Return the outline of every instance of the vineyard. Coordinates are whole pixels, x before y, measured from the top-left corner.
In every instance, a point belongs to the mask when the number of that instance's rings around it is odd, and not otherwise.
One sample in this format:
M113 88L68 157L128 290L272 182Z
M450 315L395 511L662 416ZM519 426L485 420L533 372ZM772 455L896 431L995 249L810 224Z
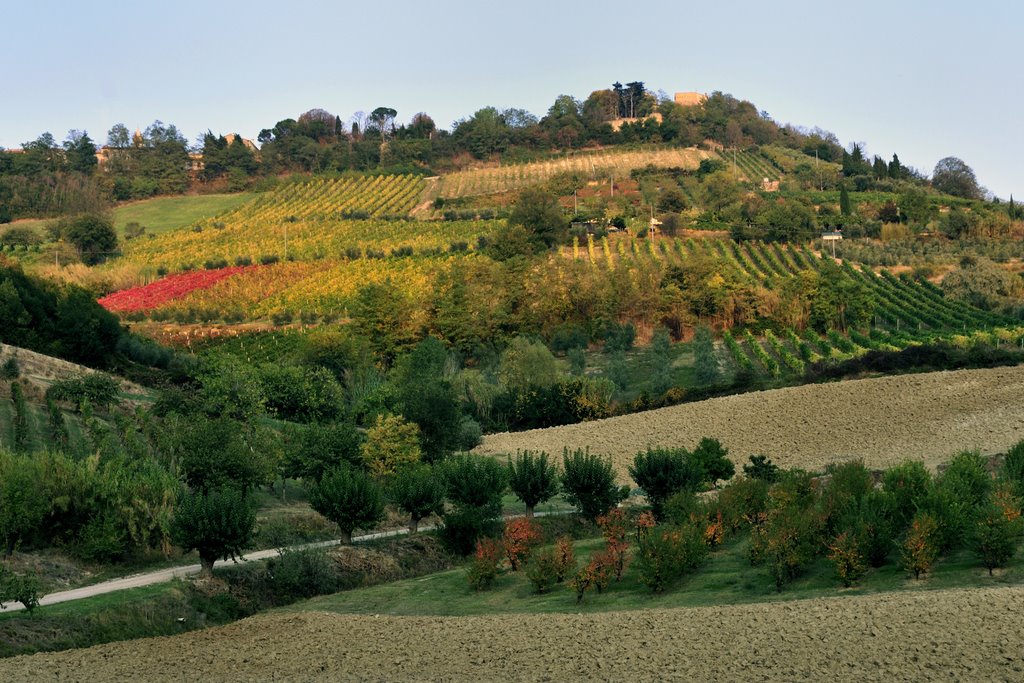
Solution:
M467 170L441 176L427 194L432 197L453 198L508 192L541 183L558 174L565 173L576 173L592 179L609 176L624 178L629 176L630 171L650 165L668 168L672 167L696 169L702 159L715 157L716 153L692 148L653 148L636 150L604 150L593 152L581 152L560 158L531 163Z
M764 180L775 181L780 179L782 174L768 159L758 153L747 151L733 151L723 153L723 158L726 162L735 167L736 172L750 183L759 184Z

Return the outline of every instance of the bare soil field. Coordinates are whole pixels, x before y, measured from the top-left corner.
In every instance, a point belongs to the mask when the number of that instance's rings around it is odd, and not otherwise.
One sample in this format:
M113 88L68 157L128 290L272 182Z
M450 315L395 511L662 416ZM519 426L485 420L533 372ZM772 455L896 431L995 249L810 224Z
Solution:
M486 454L515 453L517 449L544 450L560 457L563 447L584 448L611 457L620 476L624 478L635 453L650 446L680 446L692 449L703 436L718 438L730 451L730 456L738 465L754 454L767 454L778 466L817 469L837 459L862 458L869 468L883 469L907 458L921 460L933 468L963 449L977 449L986 454L999 453L1024 438L1024 366L916 374L809 385L719 398L603 420L548 429L488 435L475 452Z
M1024 679L1024 638L1019 629L1024 593L1022 587L945 591L921 591L758 604L684 609L659 609L588 614L502 615L451 618L363 616L326 613L276 614L255 617L221 628L170 637L104 645L82 650L0 660L0 681L282 681L417 680L473 681L488 680L693 680L748 681L817 680L842 681L962 680L1017 681Z

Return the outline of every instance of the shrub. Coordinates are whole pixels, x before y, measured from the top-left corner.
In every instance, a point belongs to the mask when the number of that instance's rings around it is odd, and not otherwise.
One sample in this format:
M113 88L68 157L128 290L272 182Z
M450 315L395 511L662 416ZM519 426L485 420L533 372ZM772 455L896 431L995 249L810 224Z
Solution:
M578 509L585 518L593 521L623 500L628 496L628 487L621 489L616 486L615 475L609 460L579 449L570 453L567 447L563 453L563 470L561 481L566 500Z
M753 479L758 479L770 483L775 482L778 477L779 469L766 455L750 455L750 465L743 465L743 471L746 476Z
M849 587L860 579L866 570L867 564L861 548L861 543L855 534L843 531L828 546L829 553L828 558L835 566L837 574L845 587Z
M644 535L635 558L639 575L638 580L654 592L662 592L686 573L699 568L706 559L709 550L704 539L704 529L701 525L691 523L672 528L656 527Z
M527 518L516 518L506 522L502 538L502 547L513 572L518 571L520 565L526 563L537 544L541 539L541 533L539 527L531 520Z
M745 477L731 481L718 492L717 507L723 516L723 521L728 531L733 532L739 529L750 525L762 514L766 511L768 502L768 484L762 479Z
M473 552L477 541L484 538L498 535L501 531L501 522L494 513L480 508L470 507L456 507L445 511L443 518L443 526L440 534L442 542L449 551L460 556L466 556Z
M467 571L467 577L471 587L477 591L487 590L493 586L498 574L498 566L502 556L502 549L498 542L490 538L482 538L476 542L472 560Z
M629 468L629 473L639 487L645 491L650 502L655 518L659 521L663 519L665 502L673 495L684 490L695 491L699 489L704 477L703 469L685 449L649 448L646 452L637 453L632 464Z
M938 526L934 518L927 513L918 513L913 519L902 547L902 568L914 574L915 579L919 579L921 574L929 572L938 556L939 549L938 542Z
M19 574L7 569L4 565L0 563L0 610L9 602L19 602L31 615L38 606L43 595L39 578L36 574Z
M620 581L628 559L627 527L624 513L621 509L615 508L597 519L597 523L601 530L605 543L604 552L614 572L616 581Z
M517 454L515 460L509 459L508 466L508 475L510 490L526 505L526 517L533 518L536 505L546 502L559 492L558 470L554 463L549 461L549 455L543 451L535 453L528 450Z
M120 389L117 381L108 375L101 373L90 373L82 376L53 382L47 391L46 396L58 401L63 401L77 406L86 400L95 407L104 410L116 402Z
M536 592L540 594L546 593L559 582L558 558L557 549L553 547L549 547L538 552L527 566L526 571L527 578L533 585Z
M693 342L695 377L696 382L701 385L715 385L721 383L722 378L718 358L714 348L711 330L706 327L697 327Z
M556 580L560 583L564 581L571 573L575 572L577 565L571 538L567 536L560 536L556 542L555 547L555 560Z
M258 260L261 265L271 265L279 262L279 256L272 254L265 254L260 256Z
M275 601L285 605L298 600L336 592L344 587L338 573L335 569L325 549L316 547L297 550L281 549L277 558L267 560L266 571Z
M1003 465L1003 475L1012 482L1013 482L1020 492L1024 493L1024 439L1009 449L1005 457Z
M384 518L384 499L381 486L363 471L355 469L346 464L342 464L328 471L320 481L308 483L309 502L311 507L325 517L338 525L343 544L351 544L353 530L371 527Z

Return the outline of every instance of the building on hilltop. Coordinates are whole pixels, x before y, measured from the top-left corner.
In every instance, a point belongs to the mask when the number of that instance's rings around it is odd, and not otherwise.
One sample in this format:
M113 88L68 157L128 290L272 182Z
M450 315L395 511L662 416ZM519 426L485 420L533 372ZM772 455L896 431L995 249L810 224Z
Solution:
M674 99L675 103L685 107L701 105L707 100L707 96L704 94L696 92L676 92L674 95Z

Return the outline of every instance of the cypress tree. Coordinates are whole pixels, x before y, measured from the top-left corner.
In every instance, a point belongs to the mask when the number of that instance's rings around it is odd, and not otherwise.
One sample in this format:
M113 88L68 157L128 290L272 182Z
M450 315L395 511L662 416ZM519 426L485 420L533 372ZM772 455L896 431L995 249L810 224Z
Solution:
M850 199L848 192L844 184L842 185L840 191L840 211L843 216L848 216L852 214Z

